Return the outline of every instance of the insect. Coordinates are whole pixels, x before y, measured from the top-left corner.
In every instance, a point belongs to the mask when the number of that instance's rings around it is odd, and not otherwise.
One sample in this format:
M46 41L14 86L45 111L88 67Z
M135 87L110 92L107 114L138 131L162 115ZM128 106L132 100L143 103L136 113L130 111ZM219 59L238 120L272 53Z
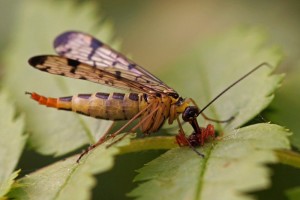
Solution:
M188 106L182 115L183 120L190 123L194 130L194 132L187 137L183 131L182 127L180 127L179 132L176 136L176 140L179 146L190 146L192 150L194 150L199 156L204 157L204 155L195 149L195 147L202 146L204 145L205 141L211 138L215 138L215 133L214 126L210 124L208 124L206 128L201 127L198 125L197 118L199 111L199 109L195 106ZM230 118L230 119L222 122L228 122L232 120L234 118Z
M128 120L128 122L117 131L111 134L110 137L114 137L125 130L129 133L134 132L139 128L146 135L157 132L166 120L170 125L176 120L180 128L179 133L176 138L179 145L184 146L188 145L193 148L198 145L202 145L207 138L214 135L213 125L209 125L205 128L200 128L197 122L197 116L201 114L207 120L218 122L227 122L232 119L221 121L212 119L204 115L203 111L212 103L230 88L238 82L260 67L266 63L264 63L258 66L250 72L227 88L222 92L206 106L201 111L193 99L189 98L184 99L173 89L149 72L120 53L114 50L107 45L88 34L74 31L71 31L60 34L54 41L54 48L58 55L41 55L30 58L28 62L35 68L48 73L89 81L126 90L131 93L105 93L99 92L92 94L77 94L79 95L56 98L45 97L34 92L26 92L33 99L41 104L62 110L66 110L101 119L111 120L115 121L120 120ZM187 138L184 134L179 117L182 114L184 121L189 122L192 126L195 132ZM108 138L105 135L83 152L78 160L92 149L103 143ZM131 128L132 122L138 120L140 121ZM121 140L124 136L114 142Z

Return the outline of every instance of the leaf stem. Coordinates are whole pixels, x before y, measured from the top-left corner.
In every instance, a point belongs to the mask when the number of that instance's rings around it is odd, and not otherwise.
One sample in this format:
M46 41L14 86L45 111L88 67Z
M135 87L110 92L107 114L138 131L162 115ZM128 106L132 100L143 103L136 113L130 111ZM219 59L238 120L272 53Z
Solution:
M279 159L279 161L283 164L289 165L297 168L300 168L300 153L294 152L296 151L284 150L275 150L276 154Z
M145 138L137 139L132 140L129 145L119 147L120 151L119 154L124 154L128 153L137 152L148 150L166 150L178 147L178 145L176 144L174 136L158 136L154 137L149 137Z

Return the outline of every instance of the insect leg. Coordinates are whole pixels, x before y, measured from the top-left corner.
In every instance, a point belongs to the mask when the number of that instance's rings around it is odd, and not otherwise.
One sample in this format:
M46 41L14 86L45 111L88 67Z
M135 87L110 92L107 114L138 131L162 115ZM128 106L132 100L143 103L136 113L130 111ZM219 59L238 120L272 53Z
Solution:
M102 137L100 137L100 139L96 142L99 143L97 142L102 143L108 138L110 132L113 127L113 126L115 123L114 121L105 133L104 133Z
M215 133L214 126L210 124L208 124L206 128L201 128L201 139L200 143L201 141L201 146L203 146L205 141L209 138L213 138L214 140L215 136Z
M110 138L112 138L119 134L126 128L135 120L141 116L151 105L150 103L149 105L148 105L143 109L140 111L132 118L125 124L119 129L115 132L116 133L111 134Z
M152 104L150 104L145 107L145 108L140 111L132 118L118 130L109 137L101 137L95 144L91 145L85 150L82 152L77 160L77 163L79 163L80 159L86 154L90 151L104 142L108 139L115 137L117 135L126 128L136 119L140 117L151 105ZM106 134L107 136L107 133Z
M234 118L234 116L230 117L230 118L225 120L221 120L213 119L207 116L202 112L199 114L201 114L203 118L209 121L212 121L218 123L227 123L233 120ZM197 107L197 109L200 111L201 110L196 103L192 98L187 98L186 101L188 103L190 103Z
M115 144L120 141L129 134L130 134L135 132L137 128L141 126L141 124L145 123L146 121L147 120L153 116L157 111L159 108L159 106L157 106L152 112L145 117L136 125L132 128L126 133L121 137L116 140L107 146L108 147L109 147ZM115 132L113 135L112 133L112 137L114 137L118 134L115 135Z

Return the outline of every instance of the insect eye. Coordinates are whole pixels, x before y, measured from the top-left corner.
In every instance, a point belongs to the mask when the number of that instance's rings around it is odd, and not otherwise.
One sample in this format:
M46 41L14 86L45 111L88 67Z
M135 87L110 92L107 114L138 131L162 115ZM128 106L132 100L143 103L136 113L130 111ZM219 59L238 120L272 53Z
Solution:
M197 117L198 115L199 110L198 109L196 106L188 106L182 114L182 119L185 121L189 121Z
M169 93L168 95L176 99L180 97L179 96L177 93Z

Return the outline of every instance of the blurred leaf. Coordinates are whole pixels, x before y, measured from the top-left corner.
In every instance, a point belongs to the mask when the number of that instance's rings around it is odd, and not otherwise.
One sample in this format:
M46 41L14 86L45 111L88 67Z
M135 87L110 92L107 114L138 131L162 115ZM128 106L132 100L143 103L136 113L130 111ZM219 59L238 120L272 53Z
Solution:
M299 200L300 198L300 187L296 187L296 188L291 189L287 191L286 192L287 195L289 200Z
M12 191L13 185L14 187L15 180L19 174L21 170L17 170L19 171L16 171L9 175L9 177L5 180L1 180L0 189L0 198L1 200L6 199L7 199L7 194L11 189Z
M294 133L291 137L291 141L292 145L300 149L300 125L299 120L300 106L299 102L300 90L300 84L299 80L300 70L300 65L293 70L288 72L287 77L283 83L283 87L279 90L274 102L272 102L270 111L266 113L267 118L272 120L275 123L279 123L288 127Z
M39 153L61 155L71 151L85 144L95 142L98 137L110 127L112 122L89 118L73 113L59 111L40 106L25 95L24 91L35 91L43 95L55 97L74 95L80 93L86 93L95 92L98 90L104 92L108 90L96 84L56 76L49 74L43 73L30 67L27 61L30 57L39 54L53 54L52 43L55 37L62 32L69 30L79 30L95 34L95 36L107 41L112 36L110 24L106 23L96 28L93 11L96 6L91 2L81 4L79 8L74 6L71 1L46 1L30 0L20 2L19 22L14 31L14 42L11 46L6 55L6 73L4 83L11 91L14 91L14 97L17 101L18 105L26 114L26 120L27 128L30 132L29 142Z
M21 155L23 149L27 138L27 136L23 135L24 129L24 117L20 116L16 118L15 108L9 100L8 94L4 91L0 91L0 113L1 117L0 124L1 129L0 134L0 139L1 137L0 144L0 198L4 196L10 189L15 179L19 172L13 172Z
M11 39L11 34L13 26L16 21L17 11L18 13L19 4L20 0L11 0L9 1L0 1L0 36L1 34L0 42L0 58L2 58L1 56L2 56L6 49L6 47L9 43L12 38ZM1 74L1 65L0 67L0 76Z
M270 124L258 124L231 131L230 135L213 144L207 144L202 150L207 156L203 159L197 156L194 152L189 149L178 148L169 151L160 157L152 161L137 172L141 173L136 177L135 181L147 181L131 192L129 196L140 197L137 199L154 199L158 197L161 199L212 199L252 199L251 197L243 193L268 187L270 184L269 180L270 172L264 164L277 162L277 158L273 151L274 149L289 148L288 134L285 129L279 126Z
M281 163L285 164L298 168L300 168L300 154L298 152L283 150L279 150L275 152L277 153L276 154L279 159Z
M117 146L127 145L130 140L125 138L124 140L110 148L106 148L106 145L102 145L91 151L81 159L79 163L76 162L79 155L76 155L48 166L33 173L19 180L19 184L23 186L16 189L9 194L9 198L19 199L42 200L63 199L82 200L91 198L91 189L95 186L96 182L93 175L106 171L112 168L114 161L114 157L118 152Z

